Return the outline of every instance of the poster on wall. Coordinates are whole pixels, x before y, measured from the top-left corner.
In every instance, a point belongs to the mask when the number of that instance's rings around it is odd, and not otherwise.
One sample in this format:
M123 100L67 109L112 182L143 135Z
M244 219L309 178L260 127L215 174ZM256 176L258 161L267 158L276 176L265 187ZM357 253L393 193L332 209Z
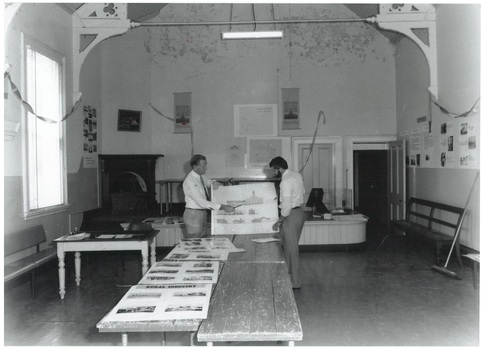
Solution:
M259 104L255 105L234 105L234 137L260 136L273 136L277 135L277 106L273 104Z
M409 152L410 166L420 167L421 163L422 139L422 131L420 128L416 128L411 131L410 138L410 154Z
M300 124L299 101L299 88L282 88L282 130L300 129Z
M235 138L235 143L226 149L225 156L225 164L227 168L245 167L245 145L246 141L241 138Z
M175 121L174 132L175 134L182 133L191 133L192 123L191 97L191 92L186 92L184 93L174 93L174 109Z
M248 168L268 168L268 164L274 157L281 156L290 164L290 138L278 137L274 137L270 138L247 138L247 146Z
M84 153L83 160L83 164L84 168L97 168L97 151L98 153L97 146L98 146L97 141L97 114L95 109L88 105L83 106L83 149Z
M433 152L434 147L433 142L433 137L431 133L430 132L429 126L427 126L423 128L422 137L423 135L423 146L421 158L422 166L425 167L432 167L434 164L434 158L432 154Z
M478 166L477 159L478 158L477 151L477 132L478 128L474 118L467 118L459 123L459 143L460 149L459 162L460 166L465 167L470 167L474 168Z
M440 149L440 167L454 167L455 160L454 145L454 123L440 123L440 144L439 142Z

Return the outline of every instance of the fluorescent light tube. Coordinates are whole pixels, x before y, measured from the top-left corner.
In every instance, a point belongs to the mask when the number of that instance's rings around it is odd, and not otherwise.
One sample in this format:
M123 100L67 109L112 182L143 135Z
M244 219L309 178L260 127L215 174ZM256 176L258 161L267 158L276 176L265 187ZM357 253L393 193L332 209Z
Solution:
M229 39L266 39L279 38L283 38L283 31L251 31L247 32L223 32L222 35L222 39L226 40Z

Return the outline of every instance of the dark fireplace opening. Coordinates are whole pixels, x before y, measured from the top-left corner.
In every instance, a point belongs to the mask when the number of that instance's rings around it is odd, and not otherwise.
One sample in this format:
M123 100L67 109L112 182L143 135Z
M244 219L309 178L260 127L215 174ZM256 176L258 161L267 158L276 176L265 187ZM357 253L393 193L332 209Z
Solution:
M156 186L155 171L157 159L163 155L134 154L132 155L99 155L101 176L101 186L102 206L103 212L109 212L113 215L139 215L146 214L151 215L159 213L159 204L156 200Z

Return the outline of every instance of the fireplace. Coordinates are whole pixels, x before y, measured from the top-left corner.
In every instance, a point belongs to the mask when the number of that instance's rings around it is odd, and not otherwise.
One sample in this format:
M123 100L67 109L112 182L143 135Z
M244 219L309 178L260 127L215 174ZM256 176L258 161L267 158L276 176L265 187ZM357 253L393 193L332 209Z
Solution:
M149 214L160 211L156 200L155 181L155 172L156 162L159 157L164 157L160 154L105 155L107 154L99 155L101 178L101 188L102 208L105 210L110 210L113 215Z

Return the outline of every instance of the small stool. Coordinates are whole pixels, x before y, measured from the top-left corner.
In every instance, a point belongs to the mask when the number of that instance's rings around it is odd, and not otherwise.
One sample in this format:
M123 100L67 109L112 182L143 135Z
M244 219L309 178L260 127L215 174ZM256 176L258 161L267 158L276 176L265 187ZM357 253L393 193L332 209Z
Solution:
M463 255L462 256L471 260L472 262L472 267L471 265L472 270L473 282L473 288L477 290L477 284L478 272L480 268L480 254L478 253L473 253L469 254Z

